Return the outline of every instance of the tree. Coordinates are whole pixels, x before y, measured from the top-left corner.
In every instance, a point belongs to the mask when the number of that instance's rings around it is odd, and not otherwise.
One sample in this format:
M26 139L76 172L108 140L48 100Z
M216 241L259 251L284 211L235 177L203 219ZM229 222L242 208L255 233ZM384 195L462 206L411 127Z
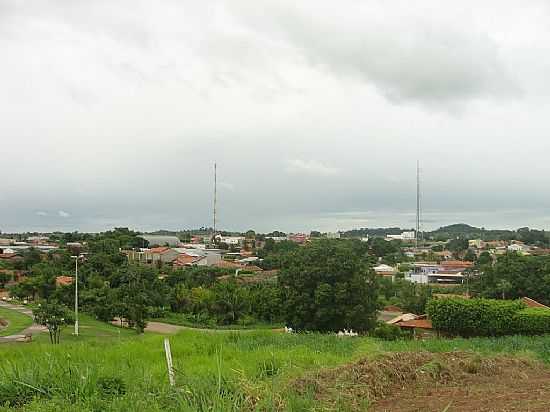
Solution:
M285 319L289 326L299 330L337 331L348 327L361 331L369 330L375 325L376 317L378 286L375 273L368 264L368 257L354 252L355 241L340 242L332 240L319 240L296 250L285 257L278 280L285 305Z
M400 241L387 241L382 238L373 238L370 243L370 246L374 255L381 257L391 254L399 252L399 247Z
M12 279L12 275L8 273L4 272L0 272L0 289L5 287L5 284L11 280Z
M461 253L467 250L469 245L467 239L459 238L458 238L450 240L447 244L447 249L452 252L455 256L457 256Z
M72 313L68 308L60 304L55 299L50 301L42 301L37 308L33 309L33 315L35 322L48 328L51 344L59 344L61 329L67 325L74 324L74 321Z
M465 257L464 255L464 260L468 261L473 262L476 260L476 256L475 252L471 249L468 249L466 252Z

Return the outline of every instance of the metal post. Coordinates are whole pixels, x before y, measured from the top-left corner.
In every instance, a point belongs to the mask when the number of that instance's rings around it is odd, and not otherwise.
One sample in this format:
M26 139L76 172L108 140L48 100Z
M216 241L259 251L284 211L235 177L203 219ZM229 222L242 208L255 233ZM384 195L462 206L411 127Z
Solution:
M75 263L75 328L74 332L75 336L79 336L79 331L78 310L78 260L79 256L76 256Z

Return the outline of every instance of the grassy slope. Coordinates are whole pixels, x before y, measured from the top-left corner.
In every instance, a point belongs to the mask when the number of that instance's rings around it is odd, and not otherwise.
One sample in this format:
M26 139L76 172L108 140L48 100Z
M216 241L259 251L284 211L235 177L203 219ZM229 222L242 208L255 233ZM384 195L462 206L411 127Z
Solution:
M13 310L0 307L0 318L6 319L9 323L7 328L0 329L0 336L6 336L19 333L26 328L32 325L32 319L28 316Z
M162 335L131 336L132 331L123 331L125 339L119 339L106 324L110 338L95 334L82 342L69 341L68 335L62 345L54 346L41 342L25 345L0 346L0 359L9 354L9 367L0 367L0 398L24 389L21 399L30 398L35 394L43 394L24 407L25 411L106 410L118 411L137 410L143 411L178 410L239 410L255 397L266 410L272 410L284 400L286 410L309 410L314 404L313 400L296 396L288 386L290 380L309 371L341 364L365 356L373 356L386 351L429 350L434 351L469 350L484 353L506 352L534 356L550 362L550 336L534 337L509 337L489 339L383 342L368 338L349 339L323 335L287 335L264 331L243 333L229 332L224 334L204 332L186 331L170 338L179 390L174 392L168 389ZM126 384L126 394L122 396L101 395L97 384L99 377L118 377Z

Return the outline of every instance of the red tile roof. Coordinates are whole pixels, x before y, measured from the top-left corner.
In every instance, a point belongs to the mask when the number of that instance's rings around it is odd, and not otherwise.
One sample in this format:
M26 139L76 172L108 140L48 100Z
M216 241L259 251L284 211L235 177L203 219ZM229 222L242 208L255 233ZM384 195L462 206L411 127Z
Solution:
M168 247L154 247L156 248L151 248L150 251L152 253L156 253L161 254L171 249Z
M416 328L429 329L433 329L432 323L431 320L425 319L413 319L415 320L402 321L397 323L398 326L408 328Z
M179 254L173 262L173 265L178 266L187 266L197 262L203 259L203 257L192 256L185 254Z
M550 309L549 307L536 301L532 299L527 297L523 297L521 300L529 307L534 307L545 308Z
M74 278L69 276L60 276L56 277L56 286L64 286L73 284L74 280Z
M0 255L0 259L10 259L15 257L18 255L15 253L3 253L1 254Z

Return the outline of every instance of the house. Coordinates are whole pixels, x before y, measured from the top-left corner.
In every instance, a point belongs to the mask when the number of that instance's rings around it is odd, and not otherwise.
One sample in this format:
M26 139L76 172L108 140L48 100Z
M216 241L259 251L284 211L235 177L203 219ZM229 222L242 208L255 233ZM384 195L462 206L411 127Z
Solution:
M5 238L0 238L0 246L9 246L13 244L14 244L15 241L13 239Z
M152 248L145 252L145 258L147 262L152 263L160 262L165 263L170 263L175 260L179 253L175 250L169 247L163 246L165 247L156 247Z
M242 270L250 272L259 272L263 270L259 267L254 265L248 265L236 262L228 261L221 261L217 263L213 265L213 266L224 269L238 270L240 271Z
M289 234L287 237L288 240L299 244L303 244L307 242L309 240L309 236L303 233L297 233L293 234Z
M245 237L243 236L222 236L221 234L217 234L215 237L216 242L218 243L222 243L226 244L230 246L239 246L243 245L245 241Z
M0 253L0 260L11 261L21 260L22 258L19 254L15 253Z
M326 235L327 238L330 239L340 239L341 237L341 233L339 232L327 232Z
M536 308L543 308L550 309L550 307L547 306L532 299L527 297L523 297L522 299L521 297L521 301L526 304L527 307Z
M386 322L388 324L396 325L405 330L410 330L415 338L422 338L434 336L435 334L431 320L427 319L427 315L418 315L410 313L406 313L398 316L397 317Z
M381 264L373 268L376 274L380 276L393 278L393 277L397 272L397 270L391 266L385 264Z
M507 249L509 252L514 252L523 253L528 251L529 249L525 244L518 242L516 242L508 246Z
M69 276L57 276L55 280L56 287L57 286L65 286L72 285L74 281L74 278Z
M413 263L413 270L404 277L414 283L429 284L439 284L443 285L462 284L464 279L463 271L469 268L474 264L472 262L462 261L444 261L440 263L424 262Z
M471 248L481 249L485 247L485 242L484 242L480 239L471 239L469 240L468 241L468 247Z
M447 271L451 271L455 270L460 271L470 268L473 266L473 262L468 261L452 260L446 260L448 261L441 262L440 265L441 270Z
M207 266L207 261L205 256L193 256L186 254L179 254L172 263L175 268L181 267L192 266Z
M415 231L405 231L398 235L386 235L385 239L389 241L393 240L412 241L416 239Z

